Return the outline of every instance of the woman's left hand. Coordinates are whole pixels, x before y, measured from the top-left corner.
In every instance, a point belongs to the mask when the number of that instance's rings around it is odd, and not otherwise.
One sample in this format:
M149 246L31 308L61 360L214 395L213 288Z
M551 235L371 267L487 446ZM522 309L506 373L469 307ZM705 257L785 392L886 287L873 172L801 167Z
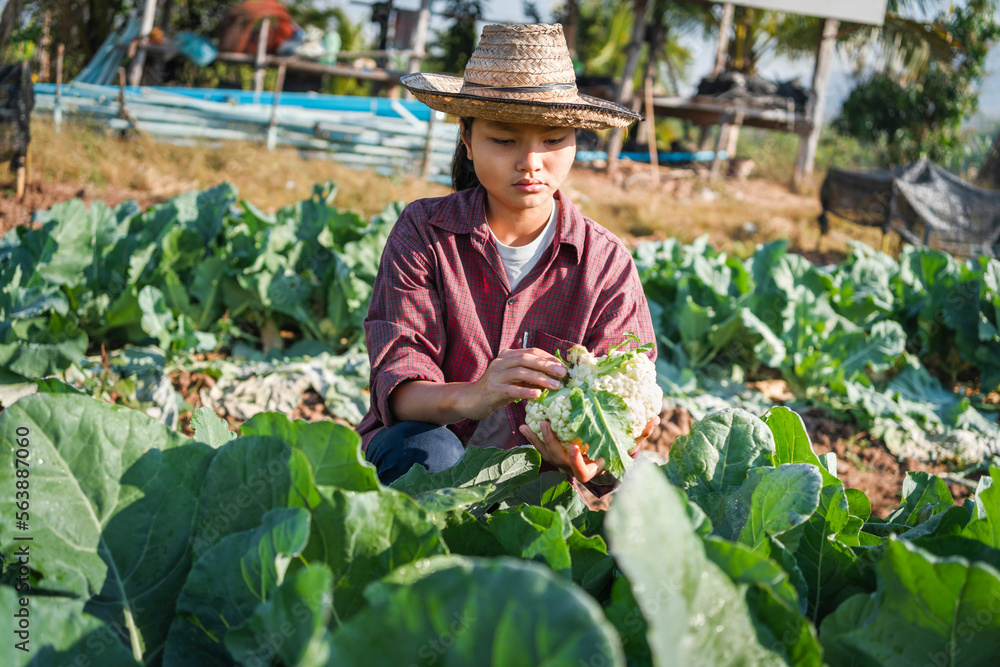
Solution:
M572 443L567 447L558 439L547 421L541 421L540 426L543 438L536 436L527 425L522 425L519 430L539 452L542 458L550 463L563 473L574 477L582 483L587 483L604 471L605 462L603 458L595 460L589 459L579 445ZM636 446L629 453L635 452L650 435L660 422L659 416L649 420L642 432L636 439Z
M604 470L604 459L600 458L595 461L590 460L576 443L572 443L566 448L552 430L550 424L546 421L541 421L540 426L543 437L539 438L527 425L522 425L519 430L539 452L542 459L547 461L557 468L560 472L574 477L582 483L587 483Z

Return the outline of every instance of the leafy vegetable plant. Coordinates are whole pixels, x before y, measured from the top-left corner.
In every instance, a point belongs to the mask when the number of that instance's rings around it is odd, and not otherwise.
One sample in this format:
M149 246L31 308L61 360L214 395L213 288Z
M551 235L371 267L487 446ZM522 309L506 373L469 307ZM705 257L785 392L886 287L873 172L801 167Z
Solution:
M193 440L133 410L73 393L40 393L20 399L0 415L0 488L11 488L30 471L28 531L9 521L0 522L0 552L10 556L30 537L30 559L23 571L14 558L0 578L0 603L13 610L30 596L30 651L0 644L3 665L94 664L135 667L390 665L718 665L990 665L1000 638L996 607L1000 592L1000 467L983 477L973 500L954 506L945 482L927 473L910 473L901 491L900 507L884 519L873 517L865 494L844 486L830 461L816 456L799 416L788 408L775 408L761 419L737 408L711 414L674 443L668 463L660 468L641 458L625 476L607 512L589 510L563 475L541 472L535 449L469 450L456 467L436 474L417 466L390 487L380 485L353 429L330 422L292 422L279 413L263 413L244 423L238 435L206 409L195 414ZM13 637L13 615L2 626Z

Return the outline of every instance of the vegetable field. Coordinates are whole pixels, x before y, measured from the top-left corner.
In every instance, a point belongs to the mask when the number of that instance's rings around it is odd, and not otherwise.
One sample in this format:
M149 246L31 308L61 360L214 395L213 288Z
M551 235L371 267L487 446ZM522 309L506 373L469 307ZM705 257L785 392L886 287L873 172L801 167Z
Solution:
M367 360L360 328L382 246L400 207L392 205L370 222L333 206L334 185L319 184L311 198L268 215L223 185L151 207L60 204L0 239L0 486L8 509L0 526L2 608L28 610L27 622L6 613L0 663L7 665L791 665L993 665L1000 639L1000 464L997 391L1000 384L1000 262L907 248L897 260L859 245L842 265L818 267L772 242L745 260L716 252L704 243L647 242L634 250L658 336L657 378L668 403L686 407L698 421L672 444L667 461L640 456L603 512L592 510L563 475L541 471L535 449L470 449L455 468L431 475L418 466L388 488L379 483L352 428L367 409ZM894 511L879 519L865 493L842 484L832 455L817 456L797 410L819 408L871 430L895 453L964 464L975 487L974 497L956 505L945 481L928 473L908 473ZM317 393L334 419L311 423L288 419L306 388ZM185 403L173 381L194 374L210 379L197 395L204 408ZM782 381L793 398L774 406L751 386L756 380ZM236 432L215 410L238 422ZM193 438L178 432L190 420Z
M740 380L781 377L801 404L820 405L834 414L850 417L871 430L895 455L975 461L1000 453L996 414L1000 384L1000 261L984 257L962 262L940 251L905 246L898 261L858 243L844 263L819 268L800 256L787 253L785 241L763 245L746 261L715 252L702 242L686 246L668 241L642 244L634 251L660 342L660 376L666 392L681 399L707 393L742 401ZM719 404L696 399L680 401L698 417Z

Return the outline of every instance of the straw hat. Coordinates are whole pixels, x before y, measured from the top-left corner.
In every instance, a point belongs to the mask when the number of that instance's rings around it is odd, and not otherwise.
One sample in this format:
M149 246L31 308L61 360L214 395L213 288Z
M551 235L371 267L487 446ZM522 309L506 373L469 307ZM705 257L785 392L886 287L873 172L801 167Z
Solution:
M578 93L572 64L561 24L508 25L492 24L484 26L480 42L467 63L463 78L441 74L415 73L402 76L400 81L418 99L433 109L456 115L530 124L598 129L626 126L643 118L628 108L608 101Z

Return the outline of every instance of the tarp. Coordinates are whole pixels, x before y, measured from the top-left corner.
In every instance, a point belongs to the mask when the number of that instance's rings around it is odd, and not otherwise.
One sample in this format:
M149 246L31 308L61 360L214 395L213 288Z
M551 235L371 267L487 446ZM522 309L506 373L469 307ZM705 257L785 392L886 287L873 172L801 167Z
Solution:
M24 157L27 153L30 137L30 115L34 105L34 100L30 68L27 62L22 62L0 66L0 161L7 161Z
M256 54L257 48L259 24L265 18L271 19L267 39L267 53L277 53L278 47L295 32L295 25L286 7L277 0L247 0L230 8L226 15L216 27L214 33L219 41L219 51L251 54Z
M141 21L133 13L118 30L112 29L92 59L76 77L73 82L101 85L110 85L117 82L119 68L126 54L126 48L133 39L137 38L141 29Z
M908 243L941 249L958 256L988 255L1000 258L1000 192L976 187L928 160L922 160L891 169L868 171L853 171L831 168L821 188L820 199L823 210L819 220L823 234L828 231L827 212L860 224L879 227L885 232L894 231Z
M781 82L772 82L755 75L749 75L738 72L726 71L715 76L703 78L699 83L695 99L711 98L707 101L731 102L750 107L758 108L788 110L793 103L796 111L800 113L804 112L810 95L797 79Z

